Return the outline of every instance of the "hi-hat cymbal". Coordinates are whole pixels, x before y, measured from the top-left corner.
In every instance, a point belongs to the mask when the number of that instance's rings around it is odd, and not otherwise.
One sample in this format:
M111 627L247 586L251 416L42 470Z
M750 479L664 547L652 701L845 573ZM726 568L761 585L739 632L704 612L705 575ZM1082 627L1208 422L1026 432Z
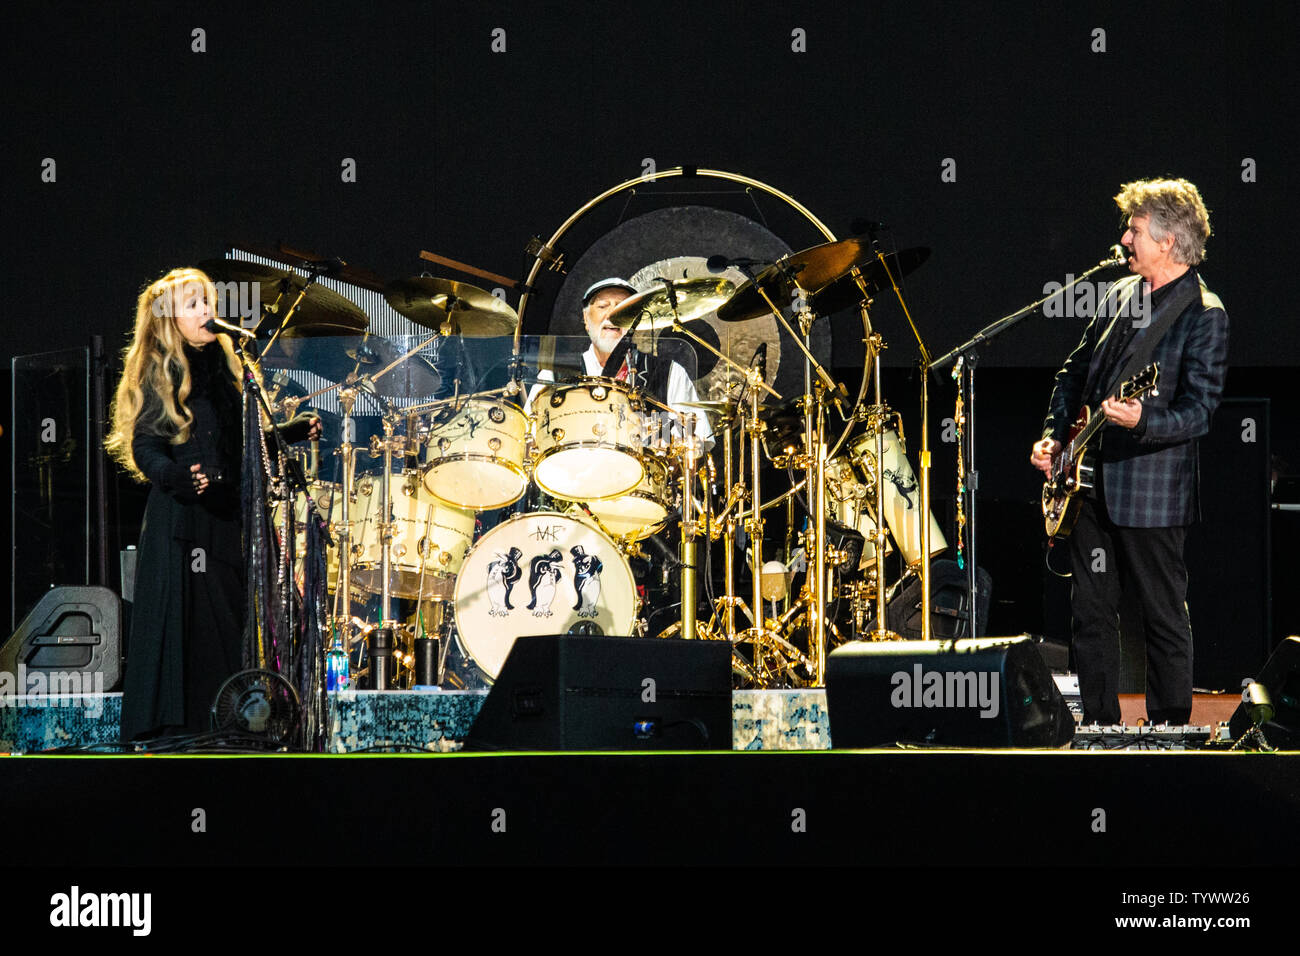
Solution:
M290 306L305 286L306 294L289 319L289 323L282 334L287 336L340 335L359 335L369 326L369 318L357 305L336 292L314 282L308 285L307 280L293 272L249 261L232 259L211 259L199 263L199 268L219 283L247 283L256 288L261 306L277 305L278 313L265 313L257 329L258 338L268 338L280 326ZM242 302L244 295L242 290L238 293Z
M883 256L889 272L879 259L873 259L858 268L867 296L873 296L884 290L892 288L891 278L896 281L914 271L928 259L931 251L928 247L913 247ZM851 270L850 273L831 283L812 296L809 305L816 315L828 315L857 306L864 300L864 294Z
M475 338L513 335L519 321L516 311L505 301L480 288L466 283L426 276L415 276L390 282L385 289L385 298L396 311L425 328L448 335L455 334Z
M724 321L740 321L771 313L762 291L779 306L790 301L791 294L796 286L809 294L817 293L830 284L848 275L855 266L861 267L876 257L869 238L850 238L808 248L782 258L761 272L752 280L743 284L729 302L718 310L718 317Z
M682 402L678 403L679 407L697 409L710 413L717 414L723 417L730 417L741 407L735 400L724 400L722 401L712 401Z
M640 316L637 330L655 330L671 328L676 320L685 323L708 315L731 298L736 288L733 281L720 277L662 280L647 290L623 300L607 316L607 320L616 327L627 328ZM667 284L671 280L671 295Z

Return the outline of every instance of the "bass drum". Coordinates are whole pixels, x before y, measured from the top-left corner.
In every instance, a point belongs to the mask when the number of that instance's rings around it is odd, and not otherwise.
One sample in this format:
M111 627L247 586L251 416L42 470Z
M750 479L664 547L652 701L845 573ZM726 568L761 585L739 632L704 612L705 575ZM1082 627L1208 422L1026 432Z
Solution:
M495 680L516 638L548 634L631 635L636 615L638 598L629 563L610 539L589 522L557 512L538 512L513 517L481 536L468 555L456 580L454 608L458 639L467 657L491 680Z

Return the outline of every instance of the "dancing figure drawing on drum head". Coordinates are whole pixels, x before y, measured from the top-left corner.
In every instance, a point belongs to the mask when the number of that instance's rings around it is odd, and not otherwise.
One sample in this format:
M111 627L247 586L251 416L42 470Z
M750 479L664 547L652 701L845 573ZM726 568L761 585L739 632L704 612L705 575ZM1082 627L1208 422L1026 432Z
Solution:
M514 584L523 575L518 562L522 556L522 550L513 546L506 555L498 553L496 559L489 563L487 570L487 593L491 607L488 612L490 616L506 616L513 607L510 603L510 592Z
M578 599L574 607L580 617L596 617L598 613L597 605L600 595L600 573L604 566L596 555L586 555L584 549L580 544L570 549L575 570L575 588Z
M558 549L553 549L548 554L535 556L531 563L529 583L531 598L528 608L536 617L549 616L553 613L550 608L554 601L558 582L561 576L560 563L562 559L562 552Z

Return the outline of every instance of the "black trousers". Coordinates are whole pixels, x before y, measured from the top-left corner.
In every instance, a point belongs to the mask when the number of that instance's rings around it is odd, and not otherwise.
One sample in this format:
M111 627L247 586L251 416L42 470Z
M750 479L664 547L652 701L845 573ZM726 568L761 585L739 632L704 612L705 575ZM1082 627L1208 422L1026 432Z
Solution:
M1120 667L1120 596L1129 591L1137 595L1144 619L1147 718L1152 722L1187 723L1192 707L1192 633L1186 603L1187 578L1184 555L1186 528L1126 528L1113 525L1096 499L1085 498L1076 524L1068 539L1072 570L1072 635L1085 721L1108 724L1120 721L1118 694Z

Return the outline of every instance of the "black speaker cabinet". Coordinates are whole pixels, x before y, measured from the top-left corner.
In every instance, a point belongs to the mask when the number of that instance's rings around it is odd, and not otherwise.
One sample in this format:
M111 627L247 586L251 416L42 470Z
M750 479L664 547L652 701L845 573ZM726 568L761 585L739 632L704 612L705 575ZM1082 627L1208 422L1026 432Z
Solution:
M831 652L827 669L827 704L834 749L884 746L902 742L961 747L1060 747L1071 741L1075 724L1066 704L1029 637L945 641L851 642Z
M931 621L932 637L940 641L969 637L969 603L967 574L954 560L940 559L931 562ZM919 577L913 577L900 593L890 600L886 610L888 628L908 640L922 639L921 586ZM990 574L981 567L977 572L976 636L983 636L987 629L992 583Z
M730 750L732 745L731 660L729 642L671 639L566 635L524 637L516 640L467 738L464 750L658 750L669 749Z
M1261 727L1270 746L1282 749L1300 749L1300 637L1290 636L1280 643L1256 677L1256 681L1267 688L1274 707L1274 718ZM1235 740L1251 728L1251 722L1244 705L1239 705L1229 721L1230 732Z
M53 588L44 594L0 651L0 671L17 676L20 666L28 677L27 686L31 687L31 676L40 671L47 675L44 684L50 693L67 692L74 673L79 676L74 684L86 693L96 689L93 674L102 673L102 691L116 691L121 677L120 607L117 594L105 587L75 586ZM16 687L16 693L26 693L25 689Z

